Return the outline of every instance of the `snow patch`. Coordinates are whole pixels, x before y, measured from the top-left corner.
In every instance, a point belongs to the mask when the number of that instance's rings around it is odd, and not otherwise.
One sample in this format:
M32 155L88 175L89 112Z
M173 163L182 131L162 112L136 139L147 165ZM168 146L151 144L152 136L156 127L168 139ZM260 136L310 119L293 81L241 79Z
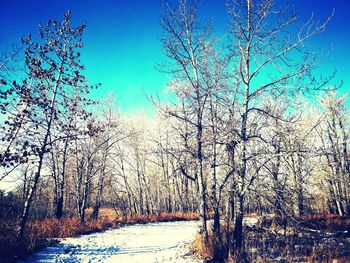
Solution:
M40 250L25 261L20 261L23 263L42 262L40 263L57 262L119 262L138 263L142 262L151 263L167 262L188 263L198 263L203 261L195 259L189 256L189 246L193 240L198 230L198 221L182 221L180 222L152 223L150 224L126 226L118 229L109 230L104 232L81 236L79 237L62 239L58 245Z

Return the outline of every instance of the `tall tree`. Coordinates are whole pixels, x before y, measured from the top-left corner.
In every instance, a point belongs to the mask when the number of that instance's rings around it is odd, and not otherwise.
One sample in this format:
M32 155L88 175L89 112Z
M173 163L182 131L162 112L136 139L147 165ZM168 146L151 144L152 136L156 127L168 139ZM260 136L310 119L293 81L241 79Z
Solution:
M20 127L25 133L24 138L16 144L21 146L22 156L31 156L32 164L36 170L30 184L18 225L18 241L22 240L31 205L44 167L44 162L51 148L53 142L52 137L56 141L63 139L60 135L55 134L55 131L60 131L59 127L63 126L66 114L69 114L69 108L73 105L85 105L76 114L77 117L84 119L87 113L86 107L93 102L85 99L84 95L88 93L91 87L87 84L86 79L81 73L84 69L80 61L80 52L77 50L83 47L82 42L82 35L86 25L83 24L77 27L72 27L70 23L71 17L69 10L64 16L61 22L51 20L45 25L39 25L39 31L40 39L37 41L33 41L31 35L22 40L25 48L25 64L28 77L21 83L13 82L14 91L19 98L23 109L21 113L14 117L14 121L9 121L7 124L9 130Z
M204 235L206 241L208 240L207 221L207 184L204 171L205 167L205 162L203 140L204 125L203 121L209 92L204 84L202 73L204 72L204 61L208 58L211 45L210 33L211 29L210 25L203 26L199 24L197 15L198 9L198 1L178 0L176 8L172 8L169 4L163 4L163 13L161 17L161 25L163 30L162 43L164 52L171 62L169 66L161 69L174 75L174 79L171 84L173 89L178 97L185 104L180 104L178 109L169 107L167 113L171 116L176 118L180 121L186 123L195 133L195 144L196 176L198 182L200 197L200 213L201 231ZM181 109L182 105L185 108Z

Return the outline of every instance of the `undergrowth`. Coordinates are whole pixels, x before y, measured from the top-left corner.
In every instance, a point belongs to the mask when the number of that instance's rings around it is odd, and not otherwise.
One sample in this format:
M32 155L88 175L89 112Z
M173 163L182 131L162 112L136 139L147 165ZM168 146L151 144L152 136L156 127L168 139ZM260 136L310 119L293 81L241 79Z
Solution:
M244 227L244 240L245 248L243 252L239 253L235 253L234 245L228 243L228 238L233 236L232 227L229 231L227 226L221 226L221 233L219 238L215 236L210 229L208 233L208 241L205 242L203 235L198 234L191 246L191 251L197 258L205 260L208 262L227 262L231 263L236 262L286 262L290 263L295 262L322 263L330 262L335 263L350 262L350 235L345 230L349 229L349 219L331 215L306 215L299 219L301 223L297 226L287 226L285 233L283 225L275 226L282 220L270 220L259 222L259 227ZM322 231L308 231L306 226L316 226ZM339 231L343 231L341 236Z

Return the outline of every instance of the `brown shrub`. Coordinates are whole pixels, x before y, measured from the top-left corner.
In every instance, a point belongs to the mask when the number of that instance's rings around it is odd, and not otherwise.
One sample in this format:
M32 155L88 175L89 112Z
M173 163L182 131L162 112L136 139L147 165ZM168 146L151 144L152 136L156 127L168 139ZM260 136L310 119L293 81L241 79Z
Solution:
M116 226L113 222L108 219L104 218L93 220L88 220L81 224L78 218L74 217L72 218L56 219L52 219L38 220L29 222L27 228L27 232L33 235L35 239L42 238L63 238L70 237L93 232L98 232Z
M324 230L333 231L338 231L347 230L350 226L350 219L345 217L342 217L338 215L332 214L320 213L322 214L307 214L300 217L299 219L302 223L302 225L311 228Z
M209 260L213 259L214 255L214 251L213 246L209 243L205 243L205 241L203 235L199 234L197 234L195 239L193 243L192 244L190 251L198 258L204 260Z
M117 218L116 221L117 223L128 224L141 224L159 222L183 221L196 220L200 219L198 213L182 213L180 212L172 213L163 212L158 215L157 214L143 215L135 215Z
M343 218L338 215L334 214L321 213L317 213L319 214L305 214L299 218L302 220L319 219L328 219Z
M118 217L118 215L116 209L108 207L104 207L99 209L99 219L102 218L112 221L116 220ZM92 208L87 208L85 212L86 213L86 217L89 218L92 216L93 210Z
M226 236L227 230L227 225L222 225L220 229L220 238L214 235L214 234L211 228L208 232L208 240L206 243L203 235L199 234L196 237L190 248L191 251L197 258L205 260L218 260L218 262L221 262L228 257L228 240L226 239L227 235Z
M248 213L244 215L244 217L249 218L256 218L260 216L257 212L253 212L255 213Z

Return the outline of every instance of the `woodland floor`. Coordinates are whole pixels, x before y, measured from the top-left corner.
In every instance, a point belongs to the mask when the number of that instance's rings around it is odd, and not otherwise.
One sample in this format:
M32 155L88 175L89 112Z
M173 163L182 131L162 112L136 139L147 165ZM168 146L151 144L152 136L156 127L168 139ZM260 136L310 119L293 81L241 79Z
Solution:
M137 262L148 263L165 262L196 263L205 262L194 258L189 249L196 237L199 221L176 221L174 222L167 222L129 225L101 232L70 238L56 239L60 242L54 246L50 246L40 250L19 263L50 262L124 262L132 263ZM297 227L289 227L285 229L278 227L272 227L266 219L256 227L260 219L256 216L248 216L244 218L246 237L246 248L248 262L350 262L350 232L348 219L328 218L322 214L315 218L307 218Z
M61 239L59 244L55 246L47 247L37 252L25 260L19 262L113 262L126 262L130 263L137 262L170 262L189 263L202 262L191 257L189 253L189 247L195 236L197 231L198 221L180 221L176 222L154 223L128 226L103 232L86 235L74 238L69 238Z

